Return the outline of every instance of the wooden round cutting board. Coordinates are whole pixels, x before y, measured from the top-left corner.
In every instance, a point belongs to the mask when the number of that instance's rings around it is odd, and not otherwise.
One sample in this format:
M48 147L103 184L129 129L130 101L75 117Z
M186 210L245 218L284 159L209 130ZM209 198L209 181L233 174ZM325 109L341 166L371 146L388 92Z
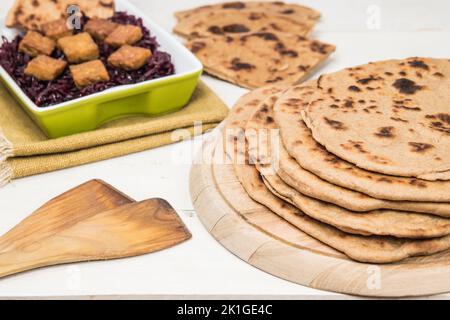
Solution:
M224 247L243 260L255 267L276 276L299 284L317 289L355 295L375 297L400 297L429 295L450 292L450 250L433 256L408 259L400 263L382 265L366 264L355 262L339 252L310 237L249 197L237 179L232 165L226 163L226 158L223 152L215 150L215 142L211 140L205 143L191 171L190 183L191 197L198 215L206 228Z

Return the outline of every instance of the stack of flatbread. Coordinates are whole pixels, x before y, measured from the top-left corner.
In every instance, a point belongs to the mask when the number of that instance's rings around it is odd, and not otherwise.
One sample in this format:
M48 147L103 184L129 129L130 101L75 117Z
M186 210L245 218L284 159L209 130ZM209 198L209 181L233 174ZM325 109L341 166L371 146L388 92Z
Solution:
M82 12L87 16L93 18L109 18L113 16L115 11L115 4L114 0L28 0L16 0L14 4L8 13L6 20L6 25L9 27L23 28L29 30L39 30L42 25L65 17L68 15L67 8L72 5L77 5Z
M410 58L402 60L381 61L343 70L297 86L268 86L249 93L238 102L228 119L225 130L225 150L234 163L236 175L251 198L267 207L310 236L344 253L353 260L370 263L392 263L411 257L429 255L450 249L450 59Z
M278 2L251 1L247 2L229 2L202 7L175 13L178 22L174 29L175 33L189 39L186 45L202 62L207 73L240 86L253 89L272 84L293 84L300 83L335 51L334 46L314 40L308 38L320 16L319 12L303 6Z

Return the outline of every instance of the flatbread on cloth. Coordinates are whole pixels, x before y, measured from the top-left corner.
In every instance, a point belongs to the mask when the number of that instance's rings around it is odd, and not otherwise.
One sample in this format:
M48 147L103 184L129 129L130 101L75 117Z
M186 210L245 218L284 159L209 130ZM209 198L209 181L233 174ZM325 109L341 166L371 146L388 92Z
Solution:
M186 45L201 61L209 74L247 88L256 88L271 84L294 84L302 81L307 77L336 50L334 46L314 40L310 40L298 35L276 32L258 32L239 36L235 35L226 37L218 36L190 40Z
M231 14L232 14L238 11L245 12L249 11L256 12L270 13L270 14L292 20L299 23L304 23L308 21L314 22L320 19L321 13L311 8L295 4L279 2L251 1L247 2L235 1L237 2L228 2L212 5L208 5L188 10L176 12L175 15L178 20L183 20L200 13L209 12L213 12L219 10L227 10Z
M115 11L115 4L114 0L29 0L16 0L13 6L9 11L6 20L6 25L9 27L15 27L33 30L40 30L41 25L67 16L67 7L71 5L78 5L83 13L92 18L109 18L113 16Z
M314 140L309 129L304 123L301 112L308 104L311 96L318 89L314 81L291 88L276 102L274 109L274 119L280 129L280 133L285 147L288 152L302 168L310 172L324 180L336 185L365 194L377 199L383 199L395 201L430 202L446 203L446 207L450 201L450 183L446 181L427 181L414 178L397 177L364 170L330 153ZM297 179L290 170L291 178ZM287 171L286 166L282 166L283 171Z
M178 22L173 31L177 34L184 37L189 38L205 37L217 35L229 35L244 34L258 32L283 32L290 33L301 36L307 36L311 33L313 26L312 24L299 23L262 12L235 12L231 13L223 10L208 12L204 12Z
M450 59L417 58L382 61L347 69L320 77L318 84L319 90L314 93L310 103L303 111L303 119L312 132L314 139L324 146L327 150L343 159L364 169L390 175L419 178L432 181L437 180L450 180Z

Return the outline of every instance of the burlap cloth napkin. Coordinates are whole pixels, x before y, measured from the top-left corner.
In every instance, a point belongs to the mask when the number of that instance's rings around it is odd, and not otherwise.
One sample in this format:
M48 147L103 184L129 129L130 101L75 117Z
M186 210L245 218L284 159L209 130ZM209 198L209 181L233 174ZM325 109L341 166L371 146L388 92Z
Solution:
M202 133L214 127L226 117L229 108L204 84L200 83L189 104L183 110L156 118L138 117L119 120L107 124L99 129L89 132L56 139L48 139L2 85L0 85L0 186L4 185L13 179L48 172L103 160L149 149L176 142L186 137L181 134L173 135L173 131L177 129L187 129L182 131L191 136ZM194 130L195 122L202 122L201 126Z

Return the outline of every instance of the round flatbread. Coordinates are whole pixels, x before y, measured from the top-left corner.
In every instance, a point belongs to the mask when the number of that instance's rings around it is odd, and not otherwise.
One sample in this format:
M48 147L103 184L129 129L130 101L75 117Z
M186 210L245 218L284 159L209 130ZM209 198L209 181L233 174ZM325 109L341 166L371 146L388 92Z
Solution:
M299 192L317 199L332 203L352 211L360 212L364 212L382 209L387 209L431 214L447 218L450 218L450 203L426 202L402 201L397 201L378 199L369 196L365 194L335 185L324 180L304 169L288 154L282 143L280 145L280 168L277 173L284 182Z
M247 122L246 129L246 136L248 143L248 151L250 163L254 164L264 179L277 193L290 200L293 204L310 217L349 233L364 235L384 235L402 238L430 238L444 236L450 234L450 220L439 217L423 214L390 210L375 210L364 213L351 211L331 203L318 200L301 193L287 185L277 174L278 163L282 159L277 159L277 149L280 145L273 139L281 139L276 135L277 129L273 119L273 105L282 93L278 93L269 97L261 103ZM271 172L271 168L276 169Z
M225 121L225 129L241 129L245 128L248 119L255 111L261 102L265 100L267 96L272 95L276 93L285 91L289 87L281 85L270 85L252 91L242 96L234 105Z
M413 239L442 237L450 234L450 220L425 214L411 213L389 210L377 210L364 213L353 212L334 205L305 196L289 186L277 175L268 175L263 177L266 183L281 196L312 218L337 228L348 233L368 236L369 235L392 236L400 238L409 238Z
M314 139L324 146L327 150L343 159L364 169L385 174L408 177L415 177L427 180L450 180L450 59L415 58L410 59L382 61L347 69L320 77L318 84L319 90L314 93L310 103L303 111L303 119L312 132Z
M313 81L302 85L291 88L276 102L274 109L274 115L275 121L280 128L280 132L284 145L290 156L292 156L302 168L333 184L369 195L374 198L398 201L433 202L450 203L450 181L428 181L412 178L396 177L363 170L356 166L333 155L313 139L310 131L303 121L301 113L308 104L311 97L318 88Z
M310 218L304 214L291 204L287 198L283 200L283 196L279 194L274 190L270 190L262 181L257 185L255 180L252 184L242 184L252 199L268 208L304 232L316 239L345 254L350 258L357 261L365 263L392 263L401 261L411 257L424 256L430 255L450 249L450 236L439 238L423 240L417 240L401 239L393 237L371 236L362 236L347 233L333 227ZM251 169L257 172L255 168L247 168L249 172Z
M249 153L256 163L262 163L277 168L270 173L278 175L282 180L297 191L306 196L316 199L331 203L351 211L364 212L382 209L389 209L399 211L413 212L433 214L444 217L450 217L450 203L422 202L381 200L369 196L362 193L350 190L330 183L305 170L292 158L288 154L283 144L280 140L278 127L274 121L274 114L273 109L275 104L284 93L280 92L272 95L260 103L251 117L246 126L246 135L249 146ZM274 153L274 146L276 149Z
M232 161L239 162L244 162L245 144L245 128L247 120L251 116L262 101L268 96L280 92L287 90L287 86L271 85L269 86L263 87L253 91L241 97L236 103L230 112L225 122L222 139L224 151Z
M319 222L306 216L298 209L277 197L265 186L261 177L255 167L247 164L239 164L234 164L236 174L244 188L252 199L272 210L272 211L312 237L345 254L356 261L371 263L388 263L400 261L410 257L429 255L450 249L450 236L435 239L421 240L412 240L400 239L391 237L363 236L354 235L343 232L338 229ZM246 123L248 118L234 114L234 122ZM252 93L246 96L246 100L258 100L259 94L252 98ZM237 105L234 110L241 106Z

